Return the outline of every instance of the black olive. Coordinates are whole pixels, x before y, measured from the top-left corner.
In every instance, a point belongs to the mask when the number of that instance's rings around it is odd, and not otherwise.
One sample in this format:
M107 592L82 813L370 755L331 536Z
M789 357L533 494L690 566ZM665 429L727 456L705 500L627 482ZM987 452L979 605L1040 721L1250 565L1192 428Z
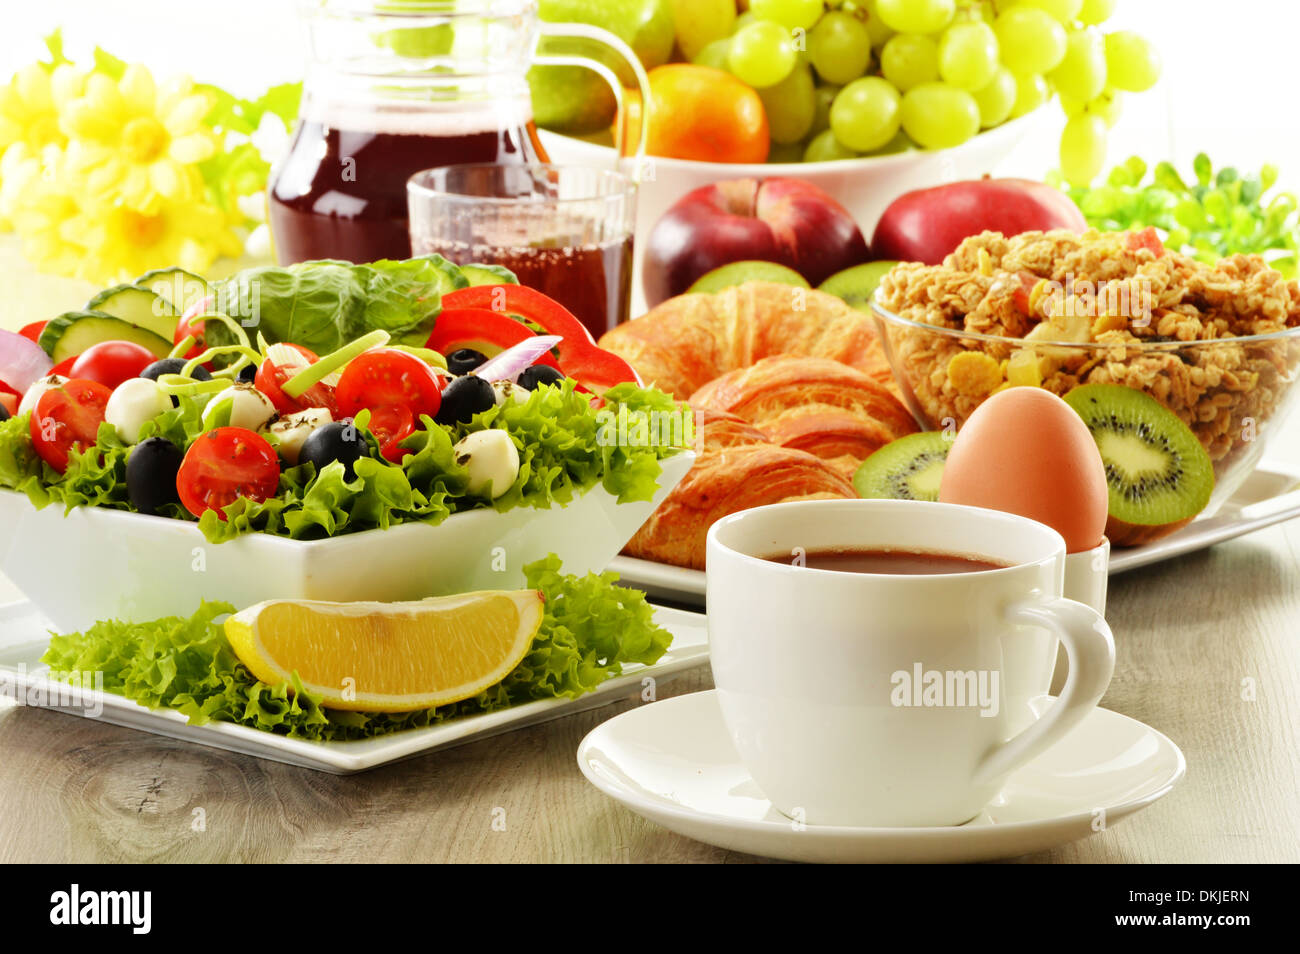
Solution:
M4 421L9 419L11 415L7 407L2 403L0 403L0 421Z
M564 374L551 366L538 364L528 367L519 375L517 382L520 386L530 391L534 390L540 385L545 384L549 385L558 383L564 380Z
M337 460L343 464L346 479L350 481L355 478L354 464L358 460L369 455L369 446L351 419L327 423L314 430L304 441L299 454L299 464L312 462L318 474L330 463Z
M474 415L495 406L495 392L490 382L471 374L456 378L443 389L440 408L435 419L439 424L448 425L469 422Z
M126 469L126 483L130 502L143 514L156 514L159 507L169 503L179 503L176 480L184 455L180 448L166 438L152 437L140 443L133 449L128 459Z
M241 368L237 375L237 381L245 383L254 383L255 378L258 368L258 364L250 362L250 363Z
M487 357L476 349L463 348L446 355L447 370L456 375L468 374L482 365L487 361Z
M156 380L164 374L180 374L186 363L186 359L178 358L164 358L150 364L140 372L139 377ZM202 366L196 366L191 375L194 380L207 381L212 379L210 372Z

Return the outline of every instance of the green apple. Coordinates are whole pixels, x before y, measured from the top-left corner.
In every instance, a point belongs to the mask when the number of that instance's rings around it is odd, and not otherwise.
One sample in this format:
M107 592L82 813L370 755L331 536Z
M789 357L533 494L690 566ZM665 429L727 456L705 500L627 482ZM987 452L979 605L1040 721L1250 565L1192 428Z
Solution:
M629 44L647 71L668 61L674 44L674 24L668 0L541 0L539 7L541 19L554 23L585 23L608 30ZM611 125L614 119L616 104L613 92L596 72L579 67L538 66L530 70L529 77L535 119L538 125L566 133L591 133ZM615 54L590 41L546 39L539 49L544 53L575 53L595 57L613 69L628 85L632 85L630 71Z

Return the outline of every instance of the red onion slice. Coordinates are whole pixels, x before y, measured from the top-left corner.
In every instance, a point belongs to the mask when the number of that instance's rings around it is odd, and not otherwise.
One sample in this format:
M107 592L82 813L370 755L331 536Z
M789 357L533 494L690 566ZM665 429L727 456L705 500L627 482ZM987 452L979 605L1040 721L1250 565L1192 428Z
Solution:
M47 375L53 364L52 360L36 343L21 335L0 329L0 380L20 393L24 392L37 380Z
M548 352L563 340L561 336L534 336L514 345L492 358L475 370L474 374L490 382L504 380L514 382L521 372L529 367L540 357Z

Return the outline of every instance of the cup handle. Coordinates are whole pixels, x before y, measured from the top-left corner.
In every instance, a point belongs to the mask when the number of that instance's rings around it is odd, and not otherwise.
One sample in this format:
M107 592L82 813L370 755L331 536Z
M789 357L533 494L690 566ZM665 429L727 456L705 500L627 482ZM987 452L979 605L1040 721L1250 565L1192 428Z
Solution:
M1004 776L1050 747L1084 719L1097 705L1109 684L1114 669L1114 646L1112 633L1102 616L1088 605L1060 597L1013 604L1006 613L1006 622L1040 625L1056 632L1065 648L1068 658L1068 675L1060 696L1052 707L1032 725L1011 739L997 746L983 757L976 769L974 782L985 783Z
M558 38L582 38L600 43L614 50L630 66L640 92L643 112L634 153L633 182L641 182L647 145L648 123L643 120L650 97L648 77L638 57L628 44L615 34L592 25L576 23L553 23L542 21L539 25L539 36ZM615 133L616 152L621 155L625 138L626 109L624 87L619 77L605 64L588 57L558 54L538 54L533 57L533 64L579 66L596 71L613 90L617 106L618 126Z

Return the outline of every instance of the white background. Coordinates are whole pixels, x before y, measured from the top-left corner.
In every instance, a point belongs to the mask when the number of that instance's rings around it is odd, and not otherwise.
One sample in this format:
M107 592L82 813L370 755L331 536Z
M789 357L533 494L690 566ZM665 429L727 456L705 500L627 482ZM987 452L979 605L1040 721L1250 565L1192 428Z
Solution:
M1111 136L1110 161L1117 162L1136 152L1147 158L1173 157L1185 167L1196 152L1205 149L1216 163L1253 167L1268 160L1281 167L1283 184L1300 189L1300 129L1294 97L1300 60L1295 38L1300 34L1300 4L1285 0L1122 0L1109 24L1137 30L1155 42L1164 57L1165 74L1156 90L1126 99L1124 114ZM250 95L273 83L300 77L305 53L294 0L14 0L4 0L4 22L0 30L0 76L42 54L41 36L62 24L70 53L85 52L96 43L129 60L140 60L160 71L181 71ZM1056 164L1053 138L1047 134L1024 146L1000 171L1037 177Z

